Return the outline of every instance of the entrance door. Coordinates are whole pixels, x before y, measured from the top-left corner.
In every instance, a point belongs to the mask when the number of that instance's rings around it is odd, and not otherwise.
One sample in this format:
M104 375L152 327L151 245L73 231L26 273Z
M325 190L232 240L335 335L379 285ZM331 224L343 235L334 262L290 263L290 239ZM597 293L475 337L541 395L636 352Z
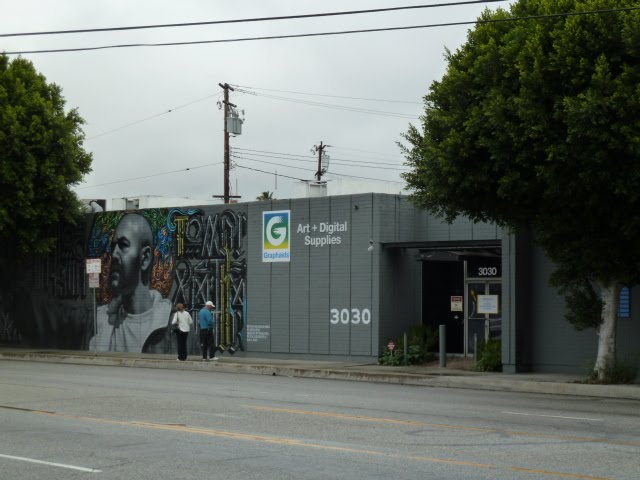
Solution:
M451 296L463 296L464 276L463 262L451 261L424 261L423 266L423 325L428 326L437 332L440 325L446 325L446 350L448 354L464 354L464 315L462 311L452 311L451 304Z
M466 293L467 305L465 319L465 355L472 355L474 352L474 339L477 339L478 345L488 340L489 338L500 337L501 333L501 284L500 280L469 280L466 284Z

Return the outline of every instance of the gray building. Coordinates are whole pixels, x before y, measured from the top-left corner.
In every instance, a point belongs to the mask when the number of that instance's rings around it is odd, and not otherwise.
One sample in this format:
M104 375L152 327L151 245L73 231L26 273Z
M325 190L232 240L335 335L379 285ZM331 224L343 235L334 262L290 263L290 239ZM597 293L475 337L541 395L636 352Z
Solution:
M388 340L400 338L414 326L447 327L447 353L472 356L475 339L501 338L504 371L584 371L595 358L597 342L594 331L576 332L564 319L564 301L547 283L552 266L526 235L511 236L492 224L474 223L460 217L450 225L409 203L406 197L383 194L363 194L224 205L94 213L87 216L87 224L77 230L60 231L62 241L56 253L3 272L0 341L4 344L58 348L174 353L176 347L167 326L178 302L195 317L207 299L215 302L217 315L216 344L224 354L361 360L370 361L381 355ZM640 333L634 290L628 293L628 311L619 320L618 350L621 357L639 363L640 350L633 339ZM120 243L124 240L139 249L130 264L126 264ZM86 272L86 262L100 263L99 271L90 278ZM190 335L190 355L199 355L197 336Z

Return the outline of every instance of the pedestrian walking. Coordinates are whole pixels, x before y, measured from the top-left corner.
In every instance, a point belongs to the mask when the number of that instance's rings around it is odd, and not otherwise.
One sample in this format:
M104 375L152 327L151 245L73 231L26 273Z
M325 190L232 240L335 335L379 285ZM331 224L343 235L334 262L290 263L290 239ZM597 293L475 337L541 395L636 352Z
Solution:
M214 336L215 320L213 310L215 307L212 301L207 301L199 313L200 339L203 360L207 361L210 360L219 360L215 357Z
M184 311L184 305L180 303L176 305L177 310L171 322L174 327L178 346L178 361L185 361L187 358L187 340L189 332L193 323L191 316L188 312Z

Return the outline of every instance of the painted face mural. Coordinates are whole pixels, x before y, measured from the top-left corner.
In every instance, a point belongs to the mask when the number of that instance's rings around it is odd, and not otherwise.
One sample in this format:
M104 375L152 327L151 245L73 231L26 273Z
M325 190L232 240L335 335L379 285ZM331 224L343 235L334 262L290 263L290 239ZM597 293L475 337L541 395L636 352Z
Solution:
M140 215L131 214L124 217L119 224L114 235L110 268L109 281L112 293L116 295L130 295L143 281L146 276L150 260L149 253L152 240L151 228L146 220Z

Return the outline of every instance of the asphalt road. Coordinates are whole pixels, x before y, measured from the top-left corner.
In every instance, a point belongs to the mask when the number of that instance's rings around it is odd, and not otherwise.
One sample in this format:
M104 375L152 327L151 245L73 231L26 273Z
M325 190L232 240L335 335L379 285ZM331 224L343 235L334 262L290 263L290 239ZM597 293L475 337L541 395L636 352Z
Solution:
M0 479L208 479L430 479L634 479L640 478L640 403L629 401L431 388L325 380L199 372L0 361Z

